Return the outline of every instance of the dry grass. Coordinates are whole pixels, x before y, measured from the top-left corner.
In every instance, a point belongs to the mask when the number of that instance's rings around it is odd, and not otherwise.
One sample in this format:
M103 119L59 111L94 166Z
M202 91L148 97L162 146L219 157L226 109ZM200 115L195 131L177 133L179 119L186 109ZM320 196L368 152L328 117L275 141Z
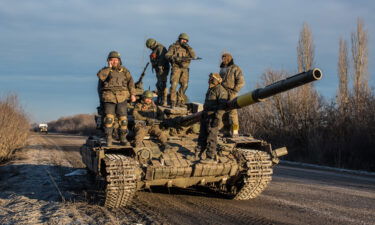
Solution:
M96 127L94 116L93 114L79 114L72 116L59 118L58 120L54 121L48 123L49 130L53 132L66 133L88 135L95 133Z
M29 134L29 129L30 127L28 119L25 113L21 107L19 103L18 99L16 95L10 95L0 100L0 162L9 159L13 154L16 149L23 147L26 143L27 138Z

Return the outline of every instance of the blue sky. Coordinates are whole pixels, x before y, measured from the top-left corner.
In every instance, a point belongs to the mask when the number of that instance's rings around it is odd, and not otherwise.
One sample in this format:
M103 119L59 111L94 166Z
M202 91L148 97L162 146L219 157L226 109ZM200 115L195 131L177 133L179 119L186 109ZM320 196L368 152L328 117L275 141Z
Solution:
M312 31L315 45L315 65L323 70L324 79L316 83L317 90L328 99L334 97L337 89L337 71L338 41L341 36L349 42L351 32L355 31L357 18L362 18L369 33L369 60L370 82L373 87L375 82L371 76L374 69L375 1L328 0L305 1L301 0L270 1L227 0L206 1L202 0L184 1L161 0L145 1L54 0L0 0L0 96L17 92L24 107L33 121L40 122L53 120L65 116L81 113L93 113L98 103L96 91L97 71L105 65L106 56L110 50L117 50L122 54L124 64L131 72L135 80L139 77L143 67L148 60L149 50L144 47L145 40L151 36L167 47L176 40L179 33L186 32L190 37L190 44L203 60L191 63L190 85L187 93L192 101L202 101L207 87L207 75L218 70L220 54L226 50L233 54L235 62L242 68L245 75L246 84L242 92L252 90L264 70L268 68L283 69L292 72L297 71L296 49L303 22L309 23ZM153 88L156 81L154 76L149 69L145 78L145 86Z

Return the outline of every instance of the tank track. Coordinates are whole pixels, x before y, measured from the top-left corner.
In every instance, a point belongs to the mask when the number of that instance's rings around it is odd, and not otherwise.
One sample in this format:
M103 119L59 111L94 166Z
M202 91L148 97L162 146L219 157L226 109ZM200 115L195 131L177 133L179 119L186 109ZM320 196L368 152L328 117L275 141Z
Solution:
M243 149L236 149L238 158L242 158L245 169L247 169L237 176L234 182L229 182L229 184L220 184L218 183L214 184L214 190L231 198L237 200L246 200L250 199L255 198L267 187L272 178L273 171L272 166L271 156L267 153L262 151Z
M235 195L233 199L238 200L246 200L254 198L258 196L268 185L272 178L273 171L272 166L271 156L267 153L262 151L252 150L238 149L238 152L245 158L246 162L247 171L244 175L243 185L242 186Z
M105 177L106 182L105 195L105 199L104 206L108 208L117 208L125 206L129 204L133 198L136 191L137 180L136 176L136 172L137 162L131 158L123 155L117 154L106 154L106 156L104 159L106 176Z

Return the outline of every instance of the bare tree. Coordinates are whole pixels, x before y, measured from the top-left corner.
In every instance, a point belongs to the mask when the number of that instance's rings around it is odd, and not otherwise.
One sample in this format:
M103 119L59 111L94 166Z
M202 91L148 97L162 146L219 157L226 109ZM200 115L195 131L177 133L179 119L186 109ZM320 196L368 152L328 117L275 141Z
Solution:
M313 121L316 116L320 106L320 97L312 83L311 84L305 85L293 91L289 92L289 94L293 94L296 96L291 96L292 101L287 105L293 108L290 109L289 115L296 116L297 119L293 119L295 126L305 130L306 133L308 129L313 128L312 124L316 121ZM308 24L305 22L302 27L299 38L297 49L298 71L299 72L307 71L313 68L314 63L314 59L315 45L314 47L312 32Z
M357 23L357 30L351 34L352 52L354 73L353 74L354 95L356 102L360 102L360 97L369 92L368 83L368 32L364 28L364 24L362 20L358 18Z
M264 102L241 110L241 124L247 124L243 127L251 128L250 133L267 133L268 135L281 136L280 134L281 130L287 132L284 134L289 134L304 138L309 132L309 130L314 128L318 120L317 118L321 105L320 97L314 88L306 89L304 84L304 86L276 95L268 99ZM261 75L261 82L258 86L265 86L290 76L286 71L280 71L268 69ZM257 127L250 127L254 121Z
M339 51L338 68L339 88L337 98L337 102L342 110L345 106L348 102L349 93L348 90L348 80L349 64L348 55L347 42L341 38L340 37L339 44Z
M301 31L297 48L298 64L298 72L301 72L306 71L312 68L314 63L314 47L312 33L310 28L308 24L303 22L303 26Z

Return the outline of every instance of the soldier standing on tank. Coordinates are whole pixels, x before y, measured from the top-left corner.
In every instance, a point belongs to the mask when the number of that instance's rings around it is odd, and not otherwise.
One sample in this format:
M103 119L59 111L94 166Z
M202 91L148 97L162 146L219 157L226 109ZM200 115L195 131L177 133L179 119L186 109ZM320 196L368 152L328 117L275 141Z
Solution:
M167 137L165 133L161 130L157 121L157 107L154 103L152 99L154 95L152 91L147 90L143 93L141 101L135 105L133 112L133 116L135 121L135 138L134 147L140 147L144 138L148 134L155 135L164 147L165 148L170 147L167 143Z
M157 93L158 97L156 103L159 105L167 106L167 80L170 66L168 61L165 56L167 52L167 50L162 44L158 43L155 39L149 38L146 42L146 47L152 50L152 52L150 55L150 61L152 65L153 70L156 72L157 81L156 85L157 89Z
M133 103L136 99L135 94L135 88L133 79L128 69L123 66L119 52L111 51L108 56L107 59L108 66L100 70L97 74L98 78L99 78L100 96L103 103L104 112L105 116L103 121L107 141L107 145L111 145L113 140L112 137L114 128L115 116L117 116L119 125L120 141L122 145L127 145L127 141L126 137L127 133L127 100L131 100Z
M201 156L201 162L206 163L212 162L216 162L217 150L217 138L219 130L219 125L221 124L223 113L224 115L225 109L224 111L228 98L228 94L225 88L221 85L222 79L218 73L211 73L209 76L209 87L207 91L203 108L203 113L200 122L200 130L198 140L198 147L197 151ZM206 157L204 160L204 153Z
M168 59L172 66L171 75L171 81L170 94L171 106L174 107L177 105L180 106L184 104L186 98L185 93L188 87L189 75L189 66L192 58L197 57L194 51L188 44L189 38L186 33L181 33L179 36L177 41L169 47L168 51L165 56ZM178 91L176 97L176 90L179 83L180 87Z
M243 74L241 68L234 63L232 55L229 53L222 54L222 59L220 67L220 75L222 79L221 85L228 91L228 100L231 100L237 97L238 93L245 83ZM238 136L239 126L238 114L236 108L227 112L224 116L224 131L232 136Z

